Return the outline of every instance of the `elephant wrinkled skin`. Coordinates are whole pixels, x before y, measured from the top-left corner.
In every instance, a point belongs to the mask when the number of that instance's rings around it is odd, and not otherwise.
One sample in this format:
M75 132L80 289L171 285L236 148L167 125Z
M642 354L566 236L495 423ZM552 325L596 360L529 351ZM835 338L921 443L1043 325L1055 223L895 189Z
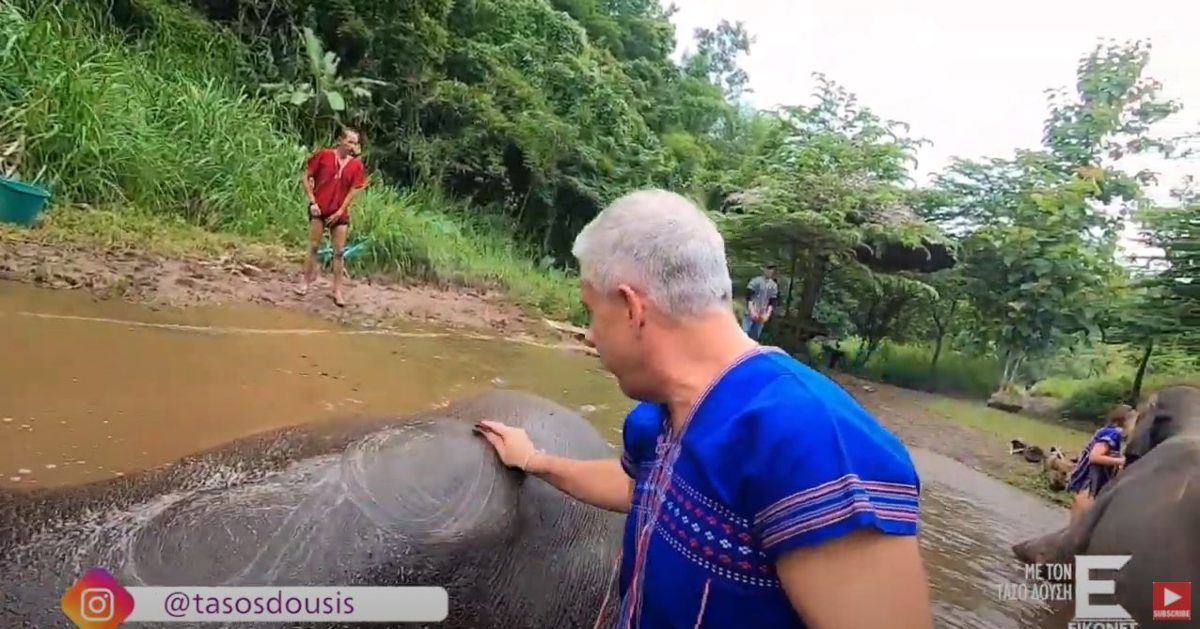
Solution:
M1013 551L1022 562L1071 563L1075 555L1133 555L1116 577L1116 599L1142 627L1182 627L1177 621L1154 621L1152 615L1152 581L1189 581L1200 584L1200 387L1178 386L1166 388L1151 396L1141 410L1126 449L1127 467L1099 493L1093 507L1073 526L1014 545Z
M45 628L71 625L58 607L61 595L87 568L105 566L123 585L441 585L450 592L449 619L436 626L487 629L593 627L602 603L612 590L623 517L573 500L542 481L504 467L484 439L472 433L472 426L481 419L494 419L525 428L536 443L550 453L581 458L611 457L610 447L581 416L547 400L519 392L491 391L437 410L383 420L335 422L283 430L243 439L158 469L74 488L0 493L0 574L6 575L0 593L0 626Z

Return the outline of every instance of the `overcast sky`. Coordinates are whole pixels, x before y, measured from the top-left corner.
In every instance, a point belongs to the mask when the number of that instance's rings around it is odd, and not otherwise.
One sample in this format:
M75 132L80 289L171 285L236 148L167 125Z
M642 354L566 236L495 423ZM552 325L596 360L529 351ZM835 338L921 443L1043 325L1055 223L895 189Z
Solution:
M756 39L749 57L742 60L755 92L749 99L758 106L811 103L812 72L822 72L854 93L881 116L911 123L913 135L925 137L934 144L920 152L919 178L942 168L950 157L1010 156L1015 147L1037 147L1048 108L1043 90L1072 85L1077 61L1102 38L1149 38L1153 46L1149 74L1164 83L1165 92L1186 105L1171 131L1200 129L1200 38L1197 34L1200 0L1008 0L1001 2L955 0L674 0L679 10L674 18L680 50L691 45L694 28L715 26L720 19L741 20ZM1200 162L1172 167L1171 180L1187 170L1200 174Z

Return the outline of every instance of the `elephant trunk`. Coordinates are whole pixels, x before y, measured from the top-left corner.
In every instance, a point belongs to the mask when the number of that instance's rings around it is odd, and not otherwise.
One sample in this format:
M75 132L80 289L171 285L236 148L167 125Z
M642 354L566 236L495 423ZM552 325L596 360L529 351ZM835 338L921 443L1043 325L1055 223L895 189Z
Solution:
M1067 543L1068 527L1046 535L1025 540L1012 546L1012 550L1015 556L1024 563L1059 563L1069 561L1072 554Z

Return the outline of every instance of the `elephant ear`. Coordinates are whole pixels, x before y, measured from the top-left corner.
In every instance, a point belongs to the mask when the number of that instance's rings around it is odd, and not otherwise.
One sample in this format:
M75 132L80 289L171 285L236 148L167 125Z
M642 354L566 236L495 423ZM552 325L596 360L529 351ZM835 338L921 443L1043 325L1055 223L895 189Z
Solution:
M1177 385L1162 389L1151 396L1147 409L1147 413L1151 421L1144 431L1136 428L1134 438L1131 442L1131 449L1139 436L1144 436L1147 442L1138 445L1145 447L1145 451L1135 451L1136 455L1144 456L1146 452L1172 437L1183 432L1195 433L1200 432L1200 387L1188 385Z
M1138 459L1145 456L1170 435L1174 417L1173 406L1160 392L1151 395L1145 407L1135 425L1126 450L1127 465L1131 465Z
M1158 408L1153 417L1153 421L1150 427L1150 432L1149 436L1151 449L1158 446L1175 432L1175 427L1176 421L1174 413L1169 409Z

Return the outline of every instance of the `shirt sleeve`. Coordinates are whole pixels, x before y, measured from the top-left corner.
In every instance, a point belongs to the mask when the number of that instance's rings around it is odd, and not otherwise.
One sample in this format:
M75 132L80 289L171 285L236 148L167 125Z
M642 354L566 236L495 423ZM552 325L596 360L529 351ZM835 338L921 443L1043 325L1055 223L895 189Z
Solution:
M323 152L322 150L318 150L309 157L306 163L306 172L309 177L315 177L320 169L321 159Z
M763 552L771 562L795 548L816 545L866 527L894 535L915 535L917 531L920 486L918 474L903 443L849 397L824 400L825 392L813 395L794 377L786 377L762 392L751 427L753 438L744 456L745 470L742 483L746 514L753 514L752 523Z
M363 166L361 161L359 161L358 166L355 170L355 175L352 184L352 188L363 188L366 186L367 180L365 173L365 167Z
M630 478L636 479L638 468L643 464L653 460L658 430L658 426L661 422L659 411L652 405L640 403L626 416L622 431L623 446L620 459L622 468Z
M1096 443L1104 443L1109 446L1110 454L1116 454L1120 449L1121 436L1118 430L1112 427L1106 427L1099 430L1096 435Z
M623 446L620 461L623 471L631 478L636 478L636 472L638 464L629 443L629 435L623 436Z

